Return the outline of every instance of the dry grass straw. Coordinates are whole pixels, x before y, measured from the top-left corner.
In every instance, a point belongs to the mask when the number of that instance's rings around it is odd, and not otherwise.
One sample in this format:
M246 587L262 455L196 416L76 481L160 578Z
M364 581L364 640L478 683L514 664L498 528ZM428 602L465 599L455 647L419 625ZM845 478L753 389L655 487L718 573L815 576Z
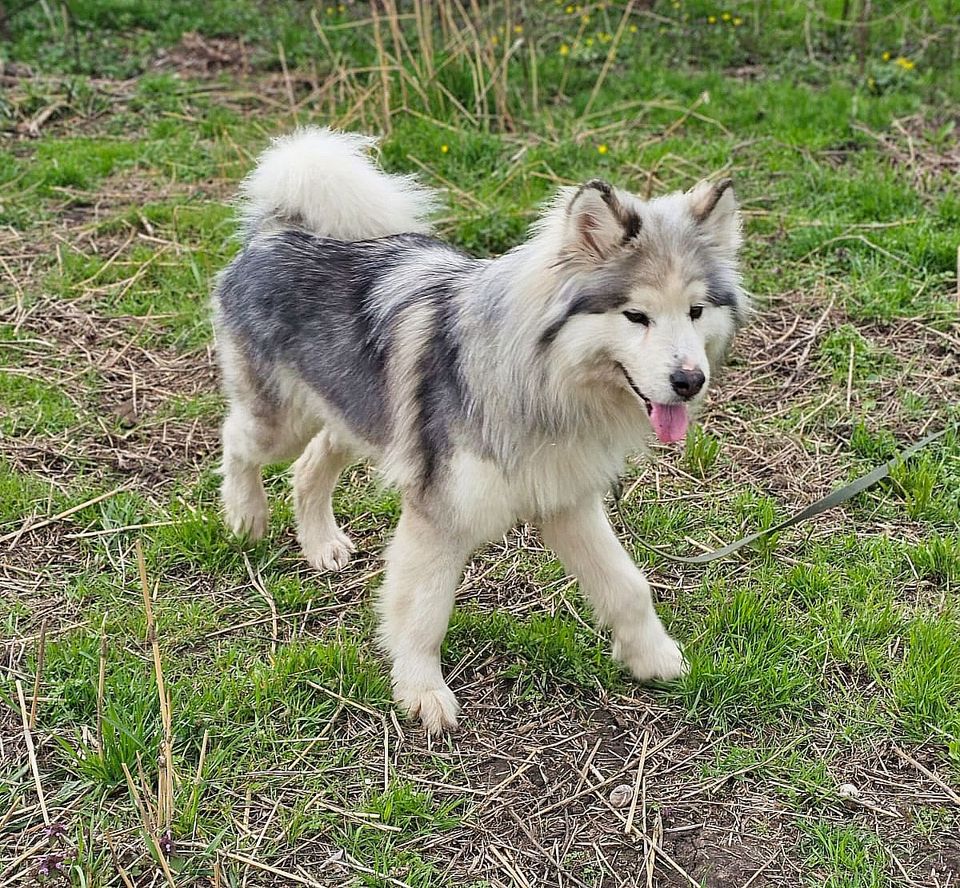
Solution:
M644 732L642 747L638 763L630 806L627 819L624 830L624 834L629 834L632 828L635 817L637 803L640 793L641 786L647 754L649 739L649 731Z
M501 12L495 7L486 7L477 0L414 0L411 13L400 13L396 0L386 0L371 8L371 16L351 26L368 28L377 59L374 66L351 65L333 46L328 34L343 26L324 23L314 9L310 19L331 63L331 73L314 98L329 106L330 118L345 127L358 122L389 134L394 113L414 113L418 102L431 121L453 108L473 125L488 129L495 126L509 131L515 129L516 99L511 102L510 63L526 46L531 80L531 93L522 110L535 112L540 103L536 46L522 36L494 43L496 27L502 20L509 25L513 11L508 3ZM462 64L470 74L473 91L470 109L444 84L442 76L446 68ZM412 31L403 27L409 19L414 23ZM607 69L617 51L614 44Z
M127 485L120 485L109 491L87 500L77 505L62 511L48 518L35 522L29 519L19 528L0 537L0 544L16 540L26 533L32 532L54 524L63 519L69 517L90 506L94 505L115 495L126 489Z
M98 674L96 709L96 737L99 750L103 751L103 714L105 691L105 683L108 648L106 629L107 614L104 615L101 626L99 653Z
M46 644L46 636L48 624L48 618L45 617L42 621L40 629L40 634L37 645L37 654L34 685L29 718L29 726L31 731L35 729L42 676L43 672Z
M595 784L589 785L567 797L536 811L539 817L556 810L568 807L572 802L589 794L593 794L611 785L621 778L623 774L630 770L629 765ZM682 727L648 751L644 748L643 755L644 759L666 748L683 733L684 728Z
M161 719L162 734L160 751L157 762L156 803L154 808L141 794L126 763L122 765L129 789L140 816L144 830L155 850L155 856L169 884L175 884L166 860L164 847L171 839L171 832L174 813L174 784L175 776L172 751L173 735L170 697L166 689L150 589L142 546L139 538L135 543L135 551L146 619L146 639L151 648ZM148 783L138 759L138 769L141 785L146 788Z
M278 643L279 627L279 620L278 611L274 600L267 589L260 574L259 570L255 570L247 554L243 553L244 562L251 584L266 602L270 611L271 631L271 654L275 655Z
M939 776L907 753L894 743L892 746L894 752L905 762L909 764L925 775L937 785L955 805L960 806L960 795L954 790Z
M586 117L590 112L594 102L602 87L617 54L618 49L635 4L636 0L629 0L621 18L603 65L589 97L582 116Z
M22 720L23 734L30 766L33 776L39 803L45 825L49 826L51 822L42 785L26 704L21 681L17 679L16 686Z

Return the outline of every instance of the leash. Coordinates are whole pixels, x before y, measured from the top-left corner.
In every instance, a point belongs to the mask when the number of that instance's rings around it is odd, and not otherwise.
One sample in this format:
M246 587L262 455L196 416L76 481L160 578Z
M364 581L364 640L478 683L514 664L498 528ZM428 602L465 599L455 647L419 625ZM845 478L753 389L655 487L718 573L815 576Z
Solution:
M705 564L728 556L757 540L796 525L849 500L888 476L892 468L899 464L945 434L945 429L930 434L902 451L889 461L845 486L835 490L776 525L754 533L720 548L694 556L678 556L650 544L640 538L626 518L621 507L622 489L619 481L613 491L616 510L622 524L634 542L662 558L675 562L687 564Z

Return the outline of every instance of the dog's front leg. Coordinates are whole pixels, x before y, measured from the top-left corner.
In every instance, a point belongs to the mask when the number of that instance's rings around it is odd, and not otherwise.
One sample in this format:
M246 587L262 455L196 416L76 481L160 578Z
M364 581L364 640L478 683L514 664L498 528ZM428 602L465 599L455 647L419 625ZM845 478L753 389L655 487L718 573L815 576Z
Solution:
M381 617L380 640L391 659L393 688L396 701L413 717L418 715L429 734L456 729L459 704L443 679L440 661L440 648L447 629L463 567L472 547L452 536L447 529L438 527L412 506L405 505L386 555L386 576L379 595L378 608Z
M638 679L645 681L656 679L669 680L681 676L687 670L684 658L677 644L666 632L654 610L649 586L645 577L620 544L606 516L600 498L552 516L541 523L544 541L559 557L568 571L578 578L600 621L612 629L614 641L614 656L625 664Z

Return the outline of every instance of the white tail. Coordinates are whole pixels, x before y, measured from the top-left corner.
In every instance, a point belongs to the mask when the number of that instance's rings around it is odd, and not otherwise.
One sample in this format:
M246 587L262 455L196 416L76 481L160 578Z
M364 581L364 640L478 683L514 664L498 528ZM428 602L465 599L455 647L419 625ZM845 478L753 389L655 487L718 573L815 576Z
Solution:
M243 232L247 239L259 232L291 226L302 227L318 235L345 241L369 239L407 232L430 233L429 217L438 203L435 193L417 183L413 177L387 174L368 155L377 142L375 138L358 134L337 132L327 128L309 127L279 138L260 157L254 170L241 185L241 208Z

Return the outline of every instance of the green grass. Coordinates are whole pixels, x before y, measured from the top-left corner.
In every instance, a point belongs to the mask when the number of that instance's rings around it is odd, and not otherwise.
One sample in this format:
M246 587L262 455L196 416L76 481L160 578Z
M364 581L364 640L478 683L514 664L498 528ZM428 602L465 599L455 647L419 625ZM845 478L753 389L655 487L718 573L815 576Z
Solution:
M838 827L815 823L806 830L810 854L806 862L814 869L814 875L809 884L825 885L829 888L878 888L890 884L886 871L886 861L882 849L874 836L853 827Z
M960 220L953 108L960 99L955 3L874 1L866 29L859 0L722 5L693 0L639 4L616 40L625 3L480 4L480 17L431 28L432 53L406 4L399 43L384 17L379 38L365 4L76 2L15 7L0 60L14 72L0 106L0 537L123 488L6 546L0 582L0 737L15 766L0 777L0 883L28 884L46 854L65 852L70 885L118 885L121 865L134 885L164 878L124 767L144 805L155 806L163 728L133 543L142 542L173 726L173 871L179 884L280 884L249 860L326 884L487 885L558 878L558 865L592 886L643 868L636 844L605 807L610 785L542 818L536 812L607 776L632 785L642 731L672 742L647 763L647 818L673 817L663 847L704 885L720 863L681 841L688 826L707 820L743 850L742 884L769 858L772 835L782 851L766 874L784 883L873 888L944 873L957 821L938 783L885 750L902 748L949 785L960 779L960 443L957 436L956 253ZM603 176L640 192L689 187L704 174L731 173L746 215L745 276L758 316L736 347L720 393L683 448L628 467L623 516L644 541L684 553L745 537L889 458L928 428L950 428L946 436L845 507L703 568L678 568L627 542L654 582L664 622L685 644L691 674L674 686L639 689L608 656L609 640L556 563L527 532L486 548L472 567L442 655L465 707L463 734L431 743L394 716L372 608L382 551L400 504L364 465L348 470L334 503L360 551L340 577L309 571L296 548L285 466L272 468L265 482L274 507L268 539L244 551L218 520L216 430L224 402L208 383L210 281L237 249L229 200L270 136L310 122L383 132L382 164L452 190L438 228L459 247L486 256L514 246L556 186ZM22 750L17 680L30 703L42 620L48 622L35 741L46 804L68 833L43 845L34 778ZM887 815L842 806L836 787L852 780ZM193 30L214 50L211 71L182 65ZM495 830L505 833L503 851L488 851Z

